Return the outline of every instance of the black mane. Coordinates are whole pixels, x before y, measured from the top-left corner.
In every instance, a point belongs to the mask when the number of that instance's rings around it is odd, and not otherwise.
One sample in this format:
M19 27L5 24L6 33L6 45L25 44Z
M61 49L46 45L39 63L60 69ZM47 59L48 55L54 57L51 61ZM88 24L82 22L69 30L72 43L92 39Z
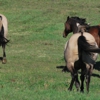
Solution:
M70 18L73 19L77 21L78 23L82 24L86 24L86 19L84 18L80 18L76 16Z

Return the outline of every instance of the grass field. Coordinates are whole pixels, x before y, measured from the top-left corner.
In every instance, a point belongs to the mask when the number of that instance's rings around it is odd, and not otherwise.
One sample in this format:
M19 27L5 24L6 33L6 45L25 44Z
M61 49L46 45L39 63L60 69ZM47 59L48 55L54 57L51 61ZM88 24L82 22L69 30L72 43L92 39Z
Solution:
M95 100L100 100L100 66L99 68L100 62L99 64L100 57L99 57L97 62L97 66L94 70L90 85L90 90L89 94L85 93L76 92L76 88L74 86L72 92L69 92L67 89L70 83L70 73L67 72L65 73L62 72L62 69L58 69L55 67L60 66L64 66L65 64L63 56L64 46L66 42L68 39L72 34L70 34L67 38L63 38L62 35L64 28L64 23L66 20L67 16L77 16L81 17L86 18L88 23L89 22L91 25L95 25L100 24L100 1L98 0L43 0L9 0L0 0L0 13L4 14L7 18L9 23L9 32L8 39L10 39L10 42L6 48L7 58L7 64L2 64L2 62L0 62L0 100ZM2 49L0 49L0 56L2 56Z

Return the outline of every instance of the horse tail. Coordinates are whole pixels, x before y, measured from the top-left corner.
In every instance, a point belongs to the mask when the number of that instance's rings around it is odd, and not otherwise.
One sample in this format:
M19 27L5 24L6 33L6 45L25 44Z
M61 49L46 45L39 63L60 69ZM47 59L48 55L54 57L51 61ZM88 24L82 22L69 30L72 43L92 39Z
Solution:
M84 35L83 37L83 33L78 39L78 49L81 53L83 51L90 54L90 52L96 53L100 53L100 48L97 48L95 43L95 45L91 45L90 42L89 44L85 37Z
M0 32L2 29L3 24L2 21L2 16L0 16Z

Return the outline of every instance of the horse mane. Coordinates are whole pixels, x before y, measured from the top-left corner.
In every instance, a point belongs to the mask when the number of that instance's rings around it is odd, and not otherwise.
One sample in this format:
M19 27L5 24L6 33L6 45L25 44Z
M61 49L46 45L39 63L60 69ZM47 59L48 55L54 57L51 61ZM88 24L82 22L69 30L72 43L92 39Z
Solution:
M78 32L85 32L86 31L87 32L90 27L90 24L86 22L86 18L80 18L76 16L75 17L71 17L71 19L73 19L76 24L79 24L77 25L76 25L78 29Z
M84 18L80 18L76 16L70 18L73 19L77 21L78 23L82 24L86 24L86 19Z
M72 25L73 29L72 27L74 33L79 32L83 32L83 30L86 31L88 26L89 27L90 27L89 24L86 23L86 19L84 18L80 18L76 16L72 17L69 18L68 16L67 21L69 20L69 23L73 23L73 27ZM76 25L79 24L78 26Z

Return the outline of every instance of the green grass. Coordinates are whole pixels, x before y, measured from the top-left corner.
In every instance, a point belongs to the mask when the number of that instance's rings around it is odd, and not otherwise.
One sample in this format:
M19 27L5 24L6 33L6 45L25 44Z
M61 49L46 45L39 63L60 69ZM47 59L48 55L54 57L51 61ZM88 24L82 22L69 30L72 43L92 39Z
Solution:
M57 69L56 66L64 66L65 64L63 56L64 46L66 42L68 39L72 34L68 35L66 39L62 37L62 35L64 28L64 23L66 20L67 16L77 16L82 17L87 19L87 22L91 23L91 25L95 25L100 24L100 1L98 0L76 0L78 1L70 0L18 0L14 0L12 3L12 0L0 0L0 13L4 14L7 18L9 23L9 33L8 37L10 40L10 42L6 48L7 58L7 64L2 64L0 61L0 100L95 100L100 100L100 85L99 78L100 72L99 68L94 70L90 85L90 90L89 94L86 93L86 89L85 87L85 92L84 94L77 92L75 87L73 87L73 91L69 92L67 89L70 83L70 79L71 79L70 73L66 72L67 73L62 73L61 69ZM0 54L2 57L2 49L0 49ZM100 60L99 56L98 61Z

